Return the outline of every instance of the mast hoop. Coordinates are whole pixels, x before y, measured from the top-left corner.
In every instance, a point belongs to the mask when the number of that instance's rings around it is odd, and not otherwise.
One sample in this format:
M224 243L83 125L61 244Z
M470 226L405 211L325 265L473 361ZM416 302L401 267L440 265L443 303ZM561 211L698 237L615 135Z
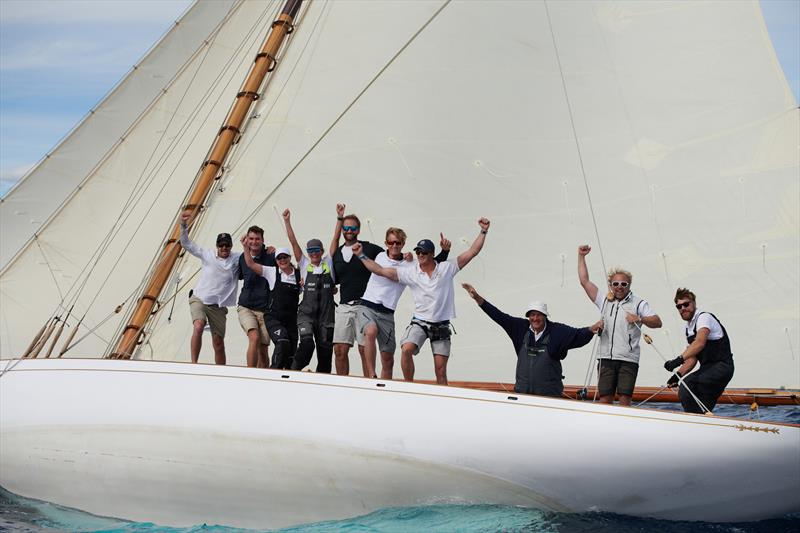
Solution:
M240 97L248 96L252 97L254 101L259 99L260 98L260 94L256 92L250 91L242 91L237 94L237 98L242 98Z
M286 20L278 19L271 24L271 28L274 29L275 27L280 25L285 26L287 35L293 33L294 29L294 24L291 23Z
M272 72L276 67L278 62L275 56L274 56L268 52L259 52L256 56L255 61L256 63L260 59L265 57L270 60L270 64L268 68L267 67L267 72Z

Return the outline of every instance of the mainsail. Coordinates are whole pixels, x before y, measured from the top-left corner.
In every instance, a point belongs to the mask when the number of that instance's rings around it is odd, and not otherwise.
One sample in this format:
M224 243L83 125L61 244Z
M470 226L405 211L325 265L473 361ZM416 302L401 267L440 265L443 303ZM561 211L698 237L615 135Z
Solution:
M299 238L331 238L337 200L362 217L362 238L380 243L388 225L404 227L411 241L443 233L453 240L456 254L472 241L480 215L493 219L492 229L482 254L461 275L498 307L515 314L532 298L548 301L554 320L582 326L596 320L596 311L576 282L576 245L589 241L597 250L588 258L593 280L602 281L604 268L620 264L634 273L633 290L649 300L666 325L651 334L661 354L677 354L683 348L683 327L671 303L676 286L688 286L698 294L700 306L716 313L731 335L737 368L732 386L800 387L800 155L797 105L774 55L757 2L364 2L308 2L209 201L193 238L208 247L219 231L240 232L252 223L265 227L268 243L286 243L277 211L290 206ZM2 202L3 241L0 280L0 356L19 356L46 319L75 303L75 316L87 314L77 338L84 338L67 356L106 355L200 165L281 2L241 2L198 2L155 48L171 81L155 99L145 94L109 135L125 139L94 150L80 140L90 130L104 136L94 117L86 121ZM451 378L509 381L515 368L509 341L464 294L458 294ZM160 299L161 304L135 357L143 359L188 360L191 327L186 300L198 262L186 255ZM666 379L658 353L644 346L639 383L655 385ZM28 203L44 222L33 237L8 221ZM565 360L567 382L581 382L592 350L588 347ZM244 364L245 338L231 323L227 340L229 364ZM125 107L114 95L138 90L131 76L102 103L110 117ZM407 294L397 310L398 328L412 313ZM433 376L430 357L418 357L419 376ZM54 161L81 161L74 167L50 168Z

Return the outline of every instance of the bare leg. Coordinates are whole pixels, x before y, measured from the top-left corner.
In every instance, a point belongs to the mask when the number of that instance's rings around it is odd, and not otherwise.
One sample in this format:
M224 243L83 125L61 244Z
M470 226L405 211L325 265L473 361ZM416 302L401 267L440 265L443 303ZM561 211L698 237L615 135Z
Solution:
M405 381L413 381L414 379L415 367L413 357L414 352L417 348L416 344L408 342L401 346L401 367Z
M339 375L349 375L349 351L352 345L344 343L337 343L333 345L335 358L336 373Z
M246 363L248 367L256 367L257 363L260 337L258 329L252 328L247 331L248 342L248 346L246 354Z
M393 375L394 354L389 352L381 352L381 359L382 367L380 379L391 380Z
M364 376L370 378L376 376L376 365L377 349L376 342L378 331L376 324L371 323L364 328L364 345L359 345L359 350L362 355L362 364Z
M214 349L215 355L215 364L220 365L226 365L226 355L225 351L224 340L222 336L216 335L212 333L212 344Z
M199 359L199 355L202 347L202 335L205 324L205 320L195 320L193 323L193 330L190 347L191 351L191 359L192 363L197 363Z
M258 353L257 368L269 368L269 362L268 345L259 343L258 348Z
M444 385L448 385L447 375L446 371L447 369L447 364L449 357L441 355L434 354L434 364L437 384Z
M619 404L622 406L631 406L632 396L627 395L619 394Z

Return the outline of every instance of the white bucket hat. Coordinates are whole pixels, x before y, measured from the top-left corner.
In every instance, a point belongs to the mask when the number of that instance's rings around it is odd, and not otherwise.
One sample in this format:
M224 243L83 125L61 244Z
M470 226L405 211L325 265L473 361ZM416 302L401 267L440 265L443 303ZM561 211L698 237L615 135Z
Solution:
M545 316L549 316L547 307L546 303L536 300L530 303L527 307L525 313L526 318L532 311L537 311L545 315Z

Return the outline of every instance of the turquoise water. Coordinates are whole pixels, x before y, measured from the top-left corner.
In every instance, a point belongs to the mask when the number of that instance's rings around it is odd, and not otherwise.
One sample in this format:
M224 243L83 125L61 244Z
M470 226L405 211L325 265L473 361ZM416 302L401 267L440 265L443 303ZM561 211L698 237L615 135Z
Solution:
M276 531L284 532L339 533L461 532L466 533L513 532L540 533L621 533L648 532L685 533L797 533L800 529L800 515L746 524L722 524L699 522L679 522L630 517L608 513L553 513L518 507L490 505L431 505L426 506L383 509L369 514L345 520L300 525ZM189 528L168 528L149 523L138 523L96 516L45 502L22 498L0 489L0 531L28 532L57 531L70 531L90 533L149 533L153 532L176 533L235 533L266 530L247 530L214 525L199 524ZM800 406L761 408L757 414L761 420L800 423ZM715 411L719 415L745 418L757 418L745 406L719 406ZM664 409L676 406L654 404L649 407Z

